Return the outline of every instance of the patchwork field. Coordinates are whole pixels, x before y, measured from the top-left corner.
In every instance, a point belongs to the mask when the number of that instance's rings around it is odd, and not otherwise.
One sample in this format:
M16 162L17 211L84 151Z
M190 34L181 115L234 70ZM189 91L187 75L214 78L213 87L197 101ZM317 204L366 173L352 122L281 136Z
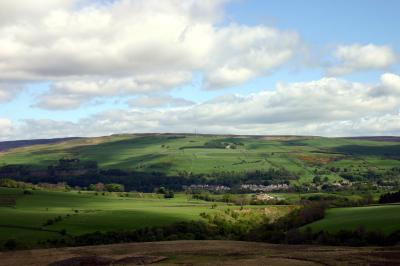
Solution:
M336 232L342 229L354 230L361 226L362 226L367 230L380 230L385 233L388 234L400 229L400 205L396 204L391 205L381 205L362 207L340 208L334 208L327 210L325 218L308 225L313 231L317 232L321 230L332 232Z
M371 169L382 171L399 165L400 151L400 145L396 138L392 139L355 139L311 137L291 137L279 136L275 137L249 136L184 135L158 134L144 134L140 135L119 135L106 137L74 139L56 143L21 147L0 152L0 165L15 164L28 164L38 168L45 168L49 165L54 164L61 158L76 158L97 161L100 168L111 168L142 171L157 171L172 175L182 172L211 174L216 172L229 171L238 172L242 171L263 170L271 168L284 168L300 176L300 181L309 182L314 175L313 171L317 168L327 170L325 176L332 180L341 180L340 176L330 169L335 167L350 168L356 171Z

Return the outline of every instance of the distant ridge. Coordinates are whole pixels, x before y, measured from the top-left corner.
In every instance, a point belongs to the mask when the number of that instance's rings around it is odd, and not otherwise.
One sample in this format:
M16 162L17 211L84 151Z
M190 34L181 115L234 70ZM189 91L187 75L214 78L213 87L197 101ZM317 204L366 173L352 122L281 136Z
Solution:
M24 140L8 141L0 142L0 151L5 151L10 149L28 146L36 145L49 144L53 144L61 142L66 141L77 139L82 139L79 137L70 137L66 138L42 139Z
M398 136L358 136L354 137L345 137L345 139L355 139L364 140L381 141L398 142L400 142L400 137Z
M309 139L324 138L320 136L306 135L257 135L235 134L223 134L189 133L123 133L121 134L112 134L106 137L131 136L175 136L213 136L236 137L251 137L263 139L268 140L292 140ZM0 141L0 152L6 151L11 149L30 146L36 145L55 144L65 141L75 140L80 139L89 139L91 138L79 137L67 137L63 138L40 139L22 140ZM400 142L400 136L356 136L354 137L332 137L332 139L336 138L341 139L364 140L377 141ZM101 136L97 137L92 138L99 138L107 136Z

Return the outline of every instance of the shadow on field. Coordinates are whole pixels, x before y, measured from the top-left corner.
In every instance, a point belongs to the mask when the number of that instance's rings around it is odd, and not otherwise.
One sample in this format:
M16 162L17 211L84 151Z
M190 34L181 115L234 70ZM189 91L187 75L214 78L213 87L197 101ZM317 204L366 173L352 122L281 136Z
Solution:
M395 145L377 146L355 145L344 145L342 146L336 147L332 149L333 151L342 153L346 155L365 155L386 156L400 156L400 145Z
M136 168L139 170L157 170L161 168L163 170L168 170L172 165L166 164L168 163L163 164L162 162L153 162L159 160L166 157L166 155L153 153L154 154L136 155L132 154L132 157L122 160L117 158L109 157L105 159L105 168L109 168L120 169L129 168L131 169ZM114 163L110 163L114 161Z
M103 163L107 164L107 168L116 168L133 164L138 164L142 162L147 162L164 157L158 153L153 153L142 155L135 153L135 150L139 151L145 149L151 149L151 146L160 145L167 145L172 140L165 136L142 136L140 137L136 137L129 139L120 140L107 142L95 145L89 145L74 147L67 149L66 152L74 156L91 160L94 160L101 164Z

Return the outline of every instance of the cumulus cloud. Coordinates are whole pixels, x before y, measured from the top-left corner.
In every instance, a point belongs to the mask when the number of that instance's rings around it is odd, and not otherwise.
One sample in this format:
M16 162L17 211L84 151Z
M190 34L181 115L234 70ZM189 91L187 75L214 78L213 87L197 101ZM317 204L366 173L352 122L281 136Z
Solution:
M4 140L9 139L14 137L16 137L11 134L17 132L14 132L13 127L11 120L3 118L0 118L0 140Z
M18 22L23 22L27 20L46 14L50 10L70 7L77 1L71 0L41 0L40 3L34 1L18 0L14 0L10 1L0 1L0 24L12 24Z
M38 96L38 101L34 106L46 109L60 110L76 108L87 102L99 97L119 96L137 94L151 93L169 90L181 84L189 82L192 75L188 72L168 72L166 73L140 75L135 78L124 78L116 79L112 78L106 79L97 78L87 79L80 79L61 81L56 82L51 85L49 91Z
M78 134L88 136L128 132L193 132L195 128L202 133L346 135L362 134L399 134L400 78L398 74L386 73L381 76L379 84L366 84L346 81L334 77L359 71L388 68L396 63L396 53L390 46L371 44L339 45L333 55L334 62L326 69L329 77L313 81L287 84L281 83L262 92L246 95L224 95L202 103L196 103L180 97L172 97L172 90L195 82L207 90L223 89L242 84L251 79L269 74L281 67L286 66L304 52L304 45L298 33L260 25L250 26L226 21L223 16L226 0L163 0L118 0L114 1L70 0L42 0L39 6L35 1L15 0L0 2L0 102L10 101L25 85L39 81L50 84L47 91L29 94L35 96L32 106L52 110L74 109L107 98L117 97L120 102L124 101L130 108L122 110L111 110L95 114L75 122L32 119L21 121L0 120L0 139L74 136Z
M383 86L390 89L390 90L389 94L394 94L400 96L400 76L395 74L390 73L386 73L381 76L381 81Z
M371 96L382 97L386 96L387 97L400 97L400 76L392 73L385 73L380 77L381 83L381 84L373 88L370 92Z
M108 1L102 3L90 1L43 1L43 4L33 6L25 1L16 1L3 1L0 6L5 18L12 17L9 23L0 23L0 80L29 82L46 80L55 82L50 91L37 106L55 108L59 103L61 108L74 108L91 97L110 95L102 89L98 94L88 93L67 95L65 102L61 101L58 93L58 82L70 82L67 80L81 80L86 83L88 79L132 79L139 82L147 76L147 84L157 83L155 90L163 89L168 90L189 80L180 76L184 74L198 72L204 76L204 88L215 89L237 85L257 76L267 74L286 63L293 57L300 43L299 36L294 32L284 31L264 26L248 26L237 24L220 24L225 1L188 1L168 0L164 1L146 0L130 0ZM132 93L149 90L148 86L139 86ZM161 83L157 78L163 75Z
M287 32L261 26L255 27L251 27L236 25L232 25L217 30L215 36L215 47L211 54L213 59L209 64L205 73L205 88L210 89L216 89L223 88L240 84L254 77L267 74L267 72L283 64L293 57L296 49L299 49L299 37L297 33L293 32Z
M179 97L173 97L169 95L146 95L137 98L128 100L127 102L129 106L134 107L150 108L159 107L180 107L192 105L196 104L192 101Z
M15 135L29 137L31 133L35 137L61 136L73 136L77 134L88 136L133 132L192 132L196 129L202 133L271 134L304 134L333 136L356 135L375 135L400 134L400 98L395 90L384 94L377 95L371 92L380 87L394 86L387 82L388 74L384 74L380 84L372 85L352 82L335 78L324 78L315 81L286 84L277 84L275 90L266 90L259 93L247 95L228 95L198 104L180 107L154 109L110 110L90 116L75 123L46 120L29 120L20 125L16 131ZM155 105L161 103L153 103L150 98L143 100L142 105Z
M393 49L389 46L383 45L382 46L371 44L364 45L358 44L351 45L344 45L338 46L334 53L334 57L337 62L327 69L327 74L331 76L337 76L349 74L360 71L367 70L385 69L387 68L396 62L396 54Z

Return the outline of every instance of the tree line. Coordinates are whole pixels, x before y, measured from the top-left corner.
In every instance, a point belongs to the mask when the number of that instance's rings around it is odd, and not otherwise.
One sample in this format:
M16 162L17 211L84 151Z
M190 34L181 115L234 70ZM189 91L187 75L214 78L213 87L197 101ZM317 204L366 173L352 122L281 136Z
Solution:
M35 184L42 183L64 183L72 187L88 188L91 184L119 184L123 186L126 191L133 191L152 192L155 188L164 187L170 190L179 191L183 190L183 186L188 186L194 184L224 185L231 187L239 186L244 183L261 184L266 185L280 183L289 183L289 181L297 179L296 175L284 169L274 169L237 172L232 171L220 172L209 174L199 174L195 175L184 171L180 172L175 175L168 175L164 173L155 171L127 171L119 169L102 169L98 167L97 162L93 161L81 161L78 159L60 159L56 164L48 166L47 169L38 170L28 165L7 165L0 168L0 178L9 178L18 181Z
M396 203L400 202L400 191L397 192L389 193L382 194L380 197L379 202L379 203L383 203L381 204L388 203Z

